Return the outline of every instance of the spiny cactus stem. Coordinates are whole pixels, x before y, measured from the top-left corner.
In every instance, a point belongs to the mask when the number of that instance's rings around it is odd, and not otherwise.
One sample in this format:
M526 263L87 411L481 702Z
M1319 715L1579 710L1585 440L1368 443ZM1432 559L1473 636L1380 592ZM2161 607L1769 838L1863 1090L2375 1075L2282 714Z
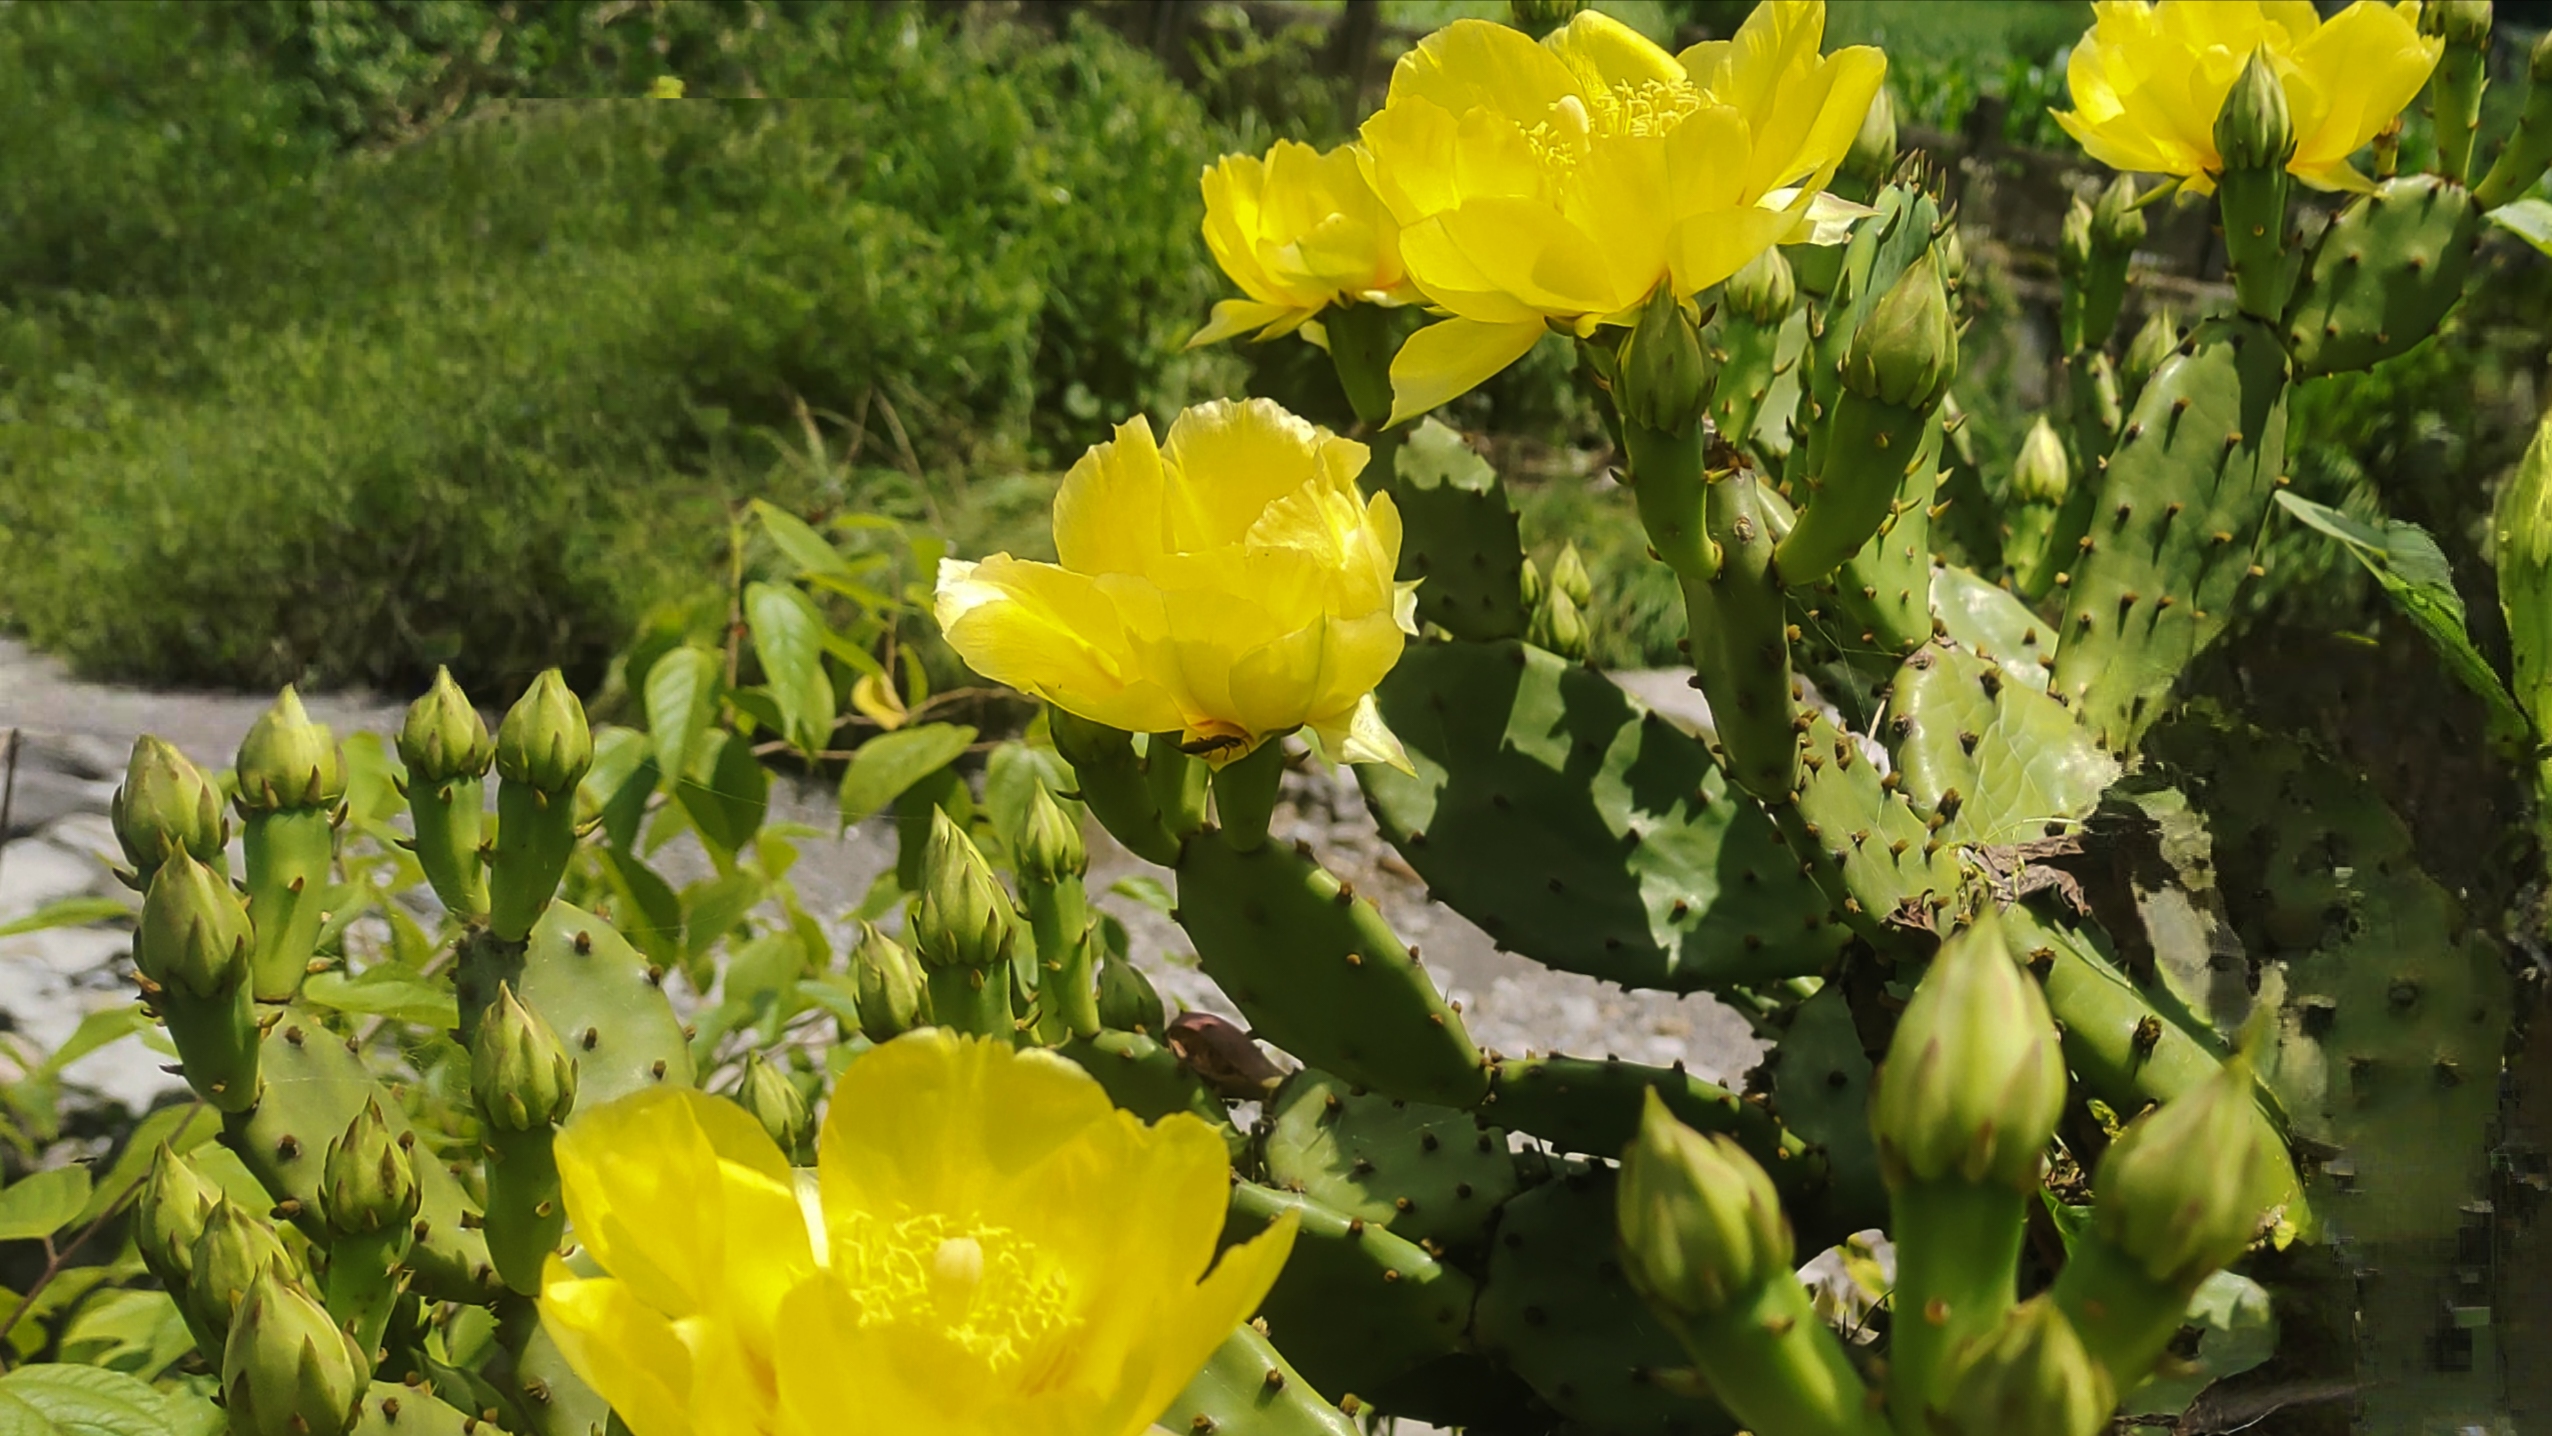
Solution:
M1785 1274L1765 1283L1760 1290L1716 1318L1676 1332L1716 1399L1754 1431L1785 1436L1887 1436L1889 1428L1836 1336L1816 1314L1801 1283Z
M1927 414L1910 408L1865 397L1846 389L1839 394L1829 418L1823 469L1812 484L1813 495L1774 554L1774 566L1784 587L1801 587L1821 581L1866 544L1887 520L1910 468L1923 461L1921 438Z
M1164 866L1175 865L1179 857L1179 840L1165 826L1159 805L1145 780L1143 760L1134 750L1132 735L1051 707L1048 724L1058 750L1072 764L1080 787L1079 798L1118 842L1139 857Z
M483 1128L484 1177L487 1194L483 1233L498 1274L513 1291L527 1295L538 1294L545 1260L562 1244L566 1214L554 1152L555 1128L545 1125L530 1131L512 1132L490 1123Z
M485 863L481 851L484 834L484 780L477 778L461 778L442 783L412 783L407 794L416 836L413 849L431 886L448 908L464 919L485 919L490 901Z
M527 937L556 892L576 843L572 790L555 801L528 783L500 779L498 790L498 822L490 883L490 929L500 938L518 943Z
M936 1024L972 1036L1015 1040L1017 1035L1011 1004L1011 986L1006 968L980 969L959 966L939 967L926 968L926 982Z
M259 1001L290 1001L305 977L322 922L325 895L331 883L335 837L332 805L325 807L290 807L249 813L243 822L243 843L250 918L257 934L252 954L252 990Z
M1028 916L1040 973L1038 987L1040 1010L1038 1036L1040 1043L1059 1043L1067 1036L1094 1036L1100 1029L1090 946L1096 937L1090 930L1085 885L1079 876L1062 875L1049 882L1023 870L1018 878L1022 905Z
M2086 1233L2074 1248L2051 1293L2094 1359L2106 1370L2118 1390L2131 1390L2154 1369L2183 1322L2191 1292L2155 1280L2131 1257L2095 1230Z
M1143 759L1144 778L1161 821L1174 838L1186 838L1205 827L1211 770L1205 762L1182 751L1179 733L1157 733L1150 736Z
M1212 776L1216 820L1226 839L1236 850L1249 851L1264 841L1286 765L1282 739L1270 738L1249 755L1226 765Z
M1698 426L1682 434L1666 433L1623 420L1623 439L1629 460L1639 516L1656 554L1686 582L1707 582L1715 575L1721 559L1706 530L1706 432Z
M2227 169L2220 178L2220 206L2230 274L2242 312L2273 323L2283 310L2290 277L2286 266L2288 175L2281 169Z
M1888 1379L1888 1405L1901 1430L1920 1431L1925 1407L1942 1391L1951 1360L1964 1342L1992 1331L2014 1303L2029 1194L2013 1188L1953 1181L1908 1182L1891 1193L1891 1233L1898 1255Z
M336 1234L328 1244L321 1296L329 1312L344 1326L367 1360L378 1360L384 1337L398 1299L406 1285L401 1266L413 1241L413 1224L405 1221L390 1224L377 1233Z

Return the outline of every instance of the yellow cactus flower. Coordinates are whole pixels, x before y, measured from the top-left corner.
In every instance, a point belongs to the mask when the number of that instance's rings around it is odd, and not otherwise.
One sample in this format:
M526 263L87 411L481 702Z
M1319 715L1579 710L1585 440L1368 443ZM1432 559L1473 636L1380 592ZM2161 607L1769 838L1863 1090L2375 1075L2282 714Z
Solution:
M1304 728L1339 760L1407 763L1370 697L1414 631L1414 586L1395 582L1402 523L1388 495L1362 499L1355 483L1369 452L1262 399L1205 403L1179 415L1160 446L1142 416L1118 425L1113 441L1094 445L1066 476L1053 508L1058 565L994 555L977 562L942 561L936 614L952 646L979 672L1093 721L1134 732L1169 733L1218 763L1240 757L1270 737Z
M2442 53L2443 40L2419 34L2417 4L2359 0L2326 22L2308 0L2099 0L2093 26L2071 53L2067 79L2075 109L2054 116L2092 157L2118 170L2179 176L2191 193L2210 193L2222 166L2213 135L2218 111L2252 55L2264 49L2286 92L2296 147L2288 172L2311 186L2328 190L2367 190L2372 183L2348 162L2416 98Z
M1361 129L1369 180L1401 225L1401 253L1413 283L1452 318L1414 334L1394 361L1395 422L1465 393L1525 354L1553 322L1584 336L1606 321L1626 324L1661 282L1686 297L1728 277L1773 244L1816 237L1818 195L1848 151L1886 71L1883 56L1866 46L1820 55L1825 13L1821 0L1766 0L1731 40L1702 43L1673 56L1607 15L1586 10L1539 43L1504 25L1463 19L1429 36L1397 63L1386 103Z
M1261 341L1294 332L1330 305L1358 301L1397 306L1418 298L1405 275L1398 247L1398 223L1367 185L1353 144L1322 154L1307 144L1279 139L1264 158L1231 154L1205 169L1200 181L1207 210L1202 233L1219 266L1249 297L1217 303L1211 321L1188 342L1193 348L1255 329Z
M1273 1284L1294 1239L1289 1221L1213 1260L1229 1196L1224 1143L1202 1120L1180 1113L1149 1127L1111 1105L1093 1079L1056 1056L925 1028L861 1055L836 1083L814 1173L798 1173L743 1107L687 1089L649 1088L577 1117L556 1147L572 1233L603 1276L551 1258L541 1299L543 1319L571 1365L640 1436L1130 1436L1145 1431Z

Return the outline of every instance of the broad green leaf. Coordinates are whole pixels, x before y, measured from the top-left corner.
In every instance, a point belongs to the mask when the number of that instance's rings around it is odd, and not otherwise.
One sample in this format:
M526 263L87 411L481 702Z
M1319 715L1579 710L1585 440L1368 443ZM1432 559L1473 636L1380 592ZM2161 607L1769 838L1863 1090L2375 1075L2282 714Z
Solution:
M682 948L683 915L681 899L662 877L631 852L616 848L604 853L605 879L614 892L614 926L658 966L678 967Z
M2378 517L2374 524L2363 523L2341 512L2283 491L2277 501L2304 524L2340 542L2371 574L2433 646L2450 674L2484 700L2491 740L2510 752L2531 748L2533 728L2500 677L2469 637L2465 607L2454 587L2450 566L2430 535L2415 524Z
M842 573L851 569L848 560L815 529L794 515L762 499L754 499L749 507L775 545L803 574Z
M1062 796L1076 789L1077 781L1069 764L1054 749L1011 740L996 747L988 759L984 784L985 806L1004 845L1017 845L1037 788L1041 783L1059 802L1068 818L1079 820L1081 805Z
M978 730L966 725L926 724L872 737L856 751L846 771L840 789L841 818L845 825L858 822L885 810L913 784L955 760L974 743Z
M0 1378L0 1436L198 1436L221 1429L219 1413L199 1399L165 1394L133 1376L92 1365L46 1363L26 1365Z
M87 1055L152 1026L152 1022L136 1005L121 1003L86 1014L68 1038L45 1059L40 1069L45 1074L57 1074Z
M2524 198L2487 212L2486 219L2522 239L2547 254L2552 254L2552 203L2538 198Z
M121 900L102 897L70 897L48 904L25 916L0 925L0 938L56 928L83 926L133 917L135 908Z
M340 744L347 780L345 800L348 820L360 831L377 834L389 832L392 819L407 809L398 784L404 781L405 770L392 747L377 733L365 731L348 735Z
M115 1370L145 1380L156 1376L192 1349L192 1339L182 1314L166 1291L122 1289L101 1293L81 1307L61 1333L60 1352L62 1361Z
M662 654L648 671L645 704L652 749L660 772L682 772L698 736L715 720L723 672L724 657L704 647L687 644Z
M82 1226L100 1216L126 1197L149 1173L159 1148L164 1144L182 1155L193 1151L219 1133L219 1113L199 1101L158 1108L136 1125L125 1146L103 1178L96 1179L89 1199L71 1223Z
M626 847L634 840L637 827L660 776L649 735L626 727L607 725L594 731L596 759L579 786L576 803L579 823L601 820L607 836L614 845Z
M756 873L740 869L682 890L686 950L695 958L706 954L714 944L736 927L767 893L767 883Z
M787 724L786 734L796 746L811 754L824 751L836 720L835 694L823 667L821 635L826 625L811 600L795 586L754 582L745 591L745 615L768 686Z
M2198 1334L2196 1351L2184 1361L2167 1362L2165 1371L2146 1381L2120 1403L2124 1415L2177 1417L2213 1382L2256 1368L2276 1353L2278 1324L2269 1293L2256 1282L2226 1270L2211 1275L2192 1297L2183 1324Z
M1128 897L1168 916L1176 906L1175 899L1168 887L1157 878L1142 873L1118 879L1108 890L1113 894Z
M754 728L786 738L788 721L780 706L766 686L757 686L728 691L725 701L734 712L750 720Z
M337 970L312 975L303 986L303 999L317 1006L415 1024L437 1031L450 1031L458 1026L458 1003L450 984L393 961L379 961L352 978Z
M768 807L768 775L746 738L732 733L712 733L707 752L695 756L689 775L676 785L675 796L703 838L723 862L730 862L760 827Z
M0 1192L0 1242L41 1238L58 1232L76 1218L91 1197L92 1177L85 1166L68 1166L34 1173Z

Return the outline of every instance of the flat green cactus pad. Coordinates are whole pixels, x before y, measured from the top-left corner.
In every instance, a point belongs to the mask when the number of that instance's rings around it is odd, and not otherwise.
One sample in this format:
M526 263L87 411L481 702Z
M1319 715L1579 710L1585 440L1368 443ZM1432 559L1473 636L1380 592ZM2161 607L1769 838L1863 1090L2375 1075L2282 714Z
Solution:
M2101 751L2065 708L2038 690L2013 683L2001 666L1954 644L1935 640L1909 656L1891 684L1885 733L1905 795L1927 820L1937 820L1943 841L1984 846L2015 844L2069 830L2090 813L2119 772L2118 761Z
M1468 1108L1488 1089L1487 1066L1456 1013L1373 905L1304 855L1272 841L1242 852L1211 831L1185 839L1179 865L1179 919L1195 944L1201 969L1219 985L1265 1038L1315 1066L1395 1096Z
M2281 322L2298 378L2367 369L2430 336L2461 296L2479 236L2480 214L2465 186L2426 174L2389 179L2351 200L2324 229Z
M1469 1277L1381 1226L1340 1213L1309 1197L1238 1182L1224 1232L1226 1242L1247 1241L1290 1210L1300 1223L1293 1254L1260 1311L1267 1334L1320 1390L1363 1398L1460 1349L1472 1312L1476 1288Z
M1483 1245L1497 1207L1514 1194L1519 1184L1503 1131L1478 1125L1469 1112L1360 1091L1336 1077L1304 1068L1271 1103L1262 1147L1270 1184L1306 1195L1347 1216L1390 1229L1394 1234L1437 1252Z
M2042 691L2047 687L2057 637L2055 629L2008 589L1956 564L1943 564L1934 571L1931 587L1931 608L1952 641L1999 664L2009 680Z
M2191 659L2223 633L2251 570L2272 494L2283 471L2286 436L2287 361L2271 330L2255 321L2233 317L2205 322L2149 379L2109 459L2083 552L2072 570L2051 691L2071 703L2106 746L2125 752L2159 716L2172 687Z
M1593 1436L1725 1436L1735 1425L1716 1405L1671 1391L1653 1373L1684 1368L1689 1360L1673 1335L1626 1284L1615 1251L1615 1177L1612 1168L1573 1165L1557 1179L1528 1191L1508 1205L1498 1231L1477 1307L1475 1337L1479 1347L1514 1369L1547 1404L1570 1420L1569 1430Z
M1448 426L1429 418L1413 430L1399 449L1391 495L1402 516L1404 534L1399 578L1418 581L1416 614L1422 623L1434 623L1458 638L1481 641L1521 636L1528 620L1519 592L1523 557L1517 517L1494 471Z
M536 1326L515 1363L514 1384L520 1396L518 1405L529 1420L532 1436L607 1436L612 1412L608 1404L573 1372L546 1326Z
M1176 1112L1187 1112L1216 1126L1239 1158L1247 1143L1231 1126L1228 1109L1197 1075L1178 1060L1177 1055L1147 1034L1104 1030L1093 1037L1071 1039L1056 1050L1096 1078L1114 1105L1150 1122Z
M1368 763L1357 770L1381 830L1441 899L1510 947L1551 966L1642 987L1684 991L1812 973L1829 963L1847 938L1816 885L1802 877L1763 812L1731 787L1702 744L1644 708L1602 675L1518 643L1413 646L1377 692L1383 714L1411 755L1415 776Z
M1312 1387L1261 1334L1244 1325L1222 1344L1161 1418L1161 1428L1201 1436L1360 1436L1360 1428Z
M547 1022L578 1064L577 1106L584 1109L661 1082L689 1086L694 1081L690 1050L679 1019L660 987L661 973L606 920L556 899L545 908L524 945L508 944L481 929L462 941L455 983L465 1044L503 981L512 984L521 1000Z
M1876 945L1902 946L1912 927L1929 926L1933 910L1957 894L1959 877L1954 849L1938 840L1897 783L1883 779L1878 767L1859 747L1859 740L1817 714L1801 734L1800 788L1772 813L1794 856L1842 911L1846 923Z
M398 1383L375 1381L360 1406L349 1436L473 1436L481 1423L473 1413L465 1413L439 1399L429 1391Z
M1501 1059L1494 1064L1495 1082L1484 1114L1563 1151L1607 1159L1618 1158L1636 1134L1645 1093L1655 1089L1678 1120L1699 1130L1725 1135L1741 1144L1772 1176L1786 1198L1803 1198L1824 1190L1826 1165L1803 1139L1785 1129L1760 1098L1752 1100L1681 1071L1615 1060L1551 1056Z
M1822 1199L1793 1214L1801 1223L1802 1241L1817 1249L1865 1228L1886 1224L1886 1196L1869 1127L1868 1104L1873 1070L1840 987L1829 986L1797 1007L1768 1061L1773 1112L1824 1161L1830 1177Z
M325 1241L321 1193L327 1147L369 1102L378 1099L395 1136L413 1131L399 1098L377 1084L360 1059L308 1009L281 1007L261 1046L260 1069L265 1089L257 1108L225 1119L224 1141L302 1229ZM502 1292L477 1225L477 1213L442 1161L418 1160L414 1165L422 1198L416 1223L424 1232L407 1259L416 1292L431 1299L483 1304Z

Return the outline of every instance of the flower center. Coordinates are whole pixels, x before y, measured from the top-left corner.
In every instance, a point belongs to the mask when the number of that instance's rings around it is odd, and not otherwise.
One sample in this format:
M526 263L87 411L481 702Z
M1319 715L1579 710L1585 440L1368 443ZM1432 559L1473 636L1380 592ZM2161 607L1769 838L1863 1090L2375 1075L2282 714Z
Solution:
M934 1332L997 1372L1016 1366L1072 1320L1068 1312L1069 1282L1033 1247L1004 1226L959 1226L942 1214L925 1214L890 1223L860 1213L835 1234L834 1269L856 1301L861 1331L894 1325Z
M1702 92L1688 81L1655 79L1606 83L1585 75L1585 95L1567 95L1550 107L1550 117L1537 123L1524 135L1535 156L1546 168L1564 172L1573 167L1592 139L1663 136L1704 104Z

